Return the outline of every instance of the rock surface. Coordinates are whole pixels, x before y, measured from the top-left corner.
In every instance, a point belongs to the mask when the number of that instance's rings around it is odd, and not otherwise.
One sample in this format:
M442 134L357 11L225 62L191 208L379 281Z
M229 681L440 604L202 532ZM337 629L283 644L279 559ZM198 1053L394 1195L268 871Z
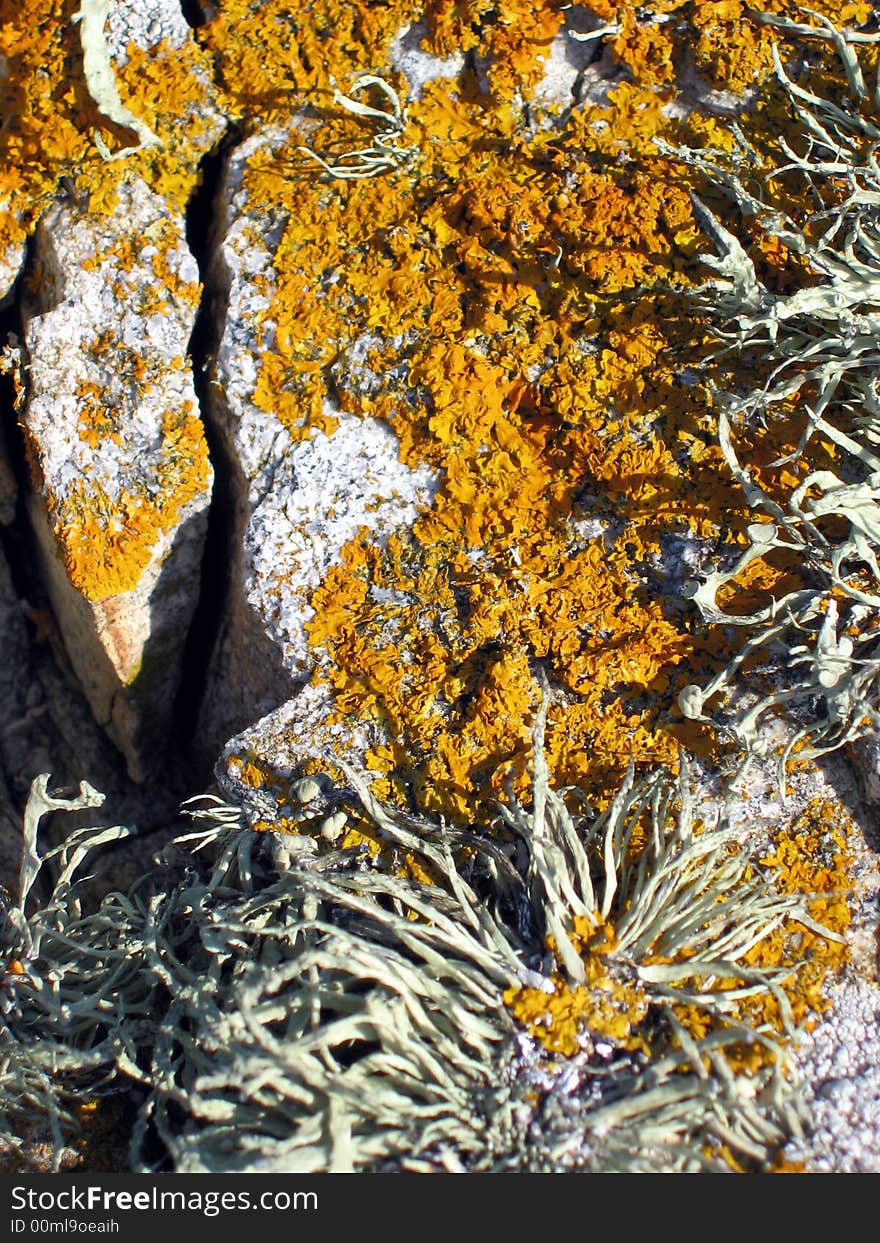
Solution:
M156 752L170 728L185 635L196 604L212 477L186 353L198 299L197 269L184 241L182 218L169 219L164 204L141 182L124 187L116 214L97 222L81 209L60 207L41 223L36 244L41 304L26 310L25 340L29 359L29 396L22 420L33 469L41 484L28 503L53 603L69 653L98 721L126 756L133 776L142 776L146 757Z
M215 755L232 734L285 703L294 689L307 681L315 663L304 628L312 615L309 598L357 530L368 529L378 540L414 521L418 506L428 503L434 482L430 471L408 469L400 462L394 434L379 424L344 415L329 401L324 412L330 432L317 431L311 439L295 443L280 416L253 403L262 352L271 342L277 327L267 320L274 280L272 263L285 219L262 203L251 206L243 182L249 161L266 157L273 147L263 135L242 144L229 161L225 176L214 284L224 292L225 316L209 403L209 417L231 467L232 508L236 516L231 544L230 591L217 657L210 671L199 732ZM303 733L303 757L310 750Z
M249 161L267 153L265 138L244 143L229 162L224 190L224 228L219 255L219 273L227 273L227 305L211 404L213 423L232 466L236 523L228 612L216 661L209 675L200 733L222 747L231 735L287 702L294 688L308 682L317 660L309 646L306 627L313 614L309 599L352 536L364 529L379 541L410 525L437 485L432 472L402 465L394 433L380 424L344 414L328 399L321 413L329 430L317 430L310 439L296 442L277 413L256 407L253 400L263 352L278 329L268 318L273 284L272 256L283 229L283 217L269 215L265 203L250 206L242 183ZM291 725L301 761L315 748L308 738L308 714ZM260 754L258 733L230 742L228 754ZM338 365L345 369L357 365L342 352Z
M768 73L770 34L746 16L739 44L717 5L690 5L686 19L604 0L596 6L400 4L297 13L270 0L228 0L195 38L175 0L110 5L103 28L121 101L57 98L57 122L33 82L62 81L82 49L51 0L33 0L46 26L38 47L10 41L0 61L39 101L3 131L7 162L21 161L29 196L25 211L0 196L0 299L30 253L13 311L20 317L25 403L8 415L25 439L0 461L0 523L16 529L16 489L25 493L31 545L19 530L18 588L0 553L0 628L7 639L0 676L0 877L10 885L17 866L16 809L40 770L112 785L119 817L188 789L180 770L201 761L253 825L311 834L319 849L354 846L335 810L340 758L370 770L379 796L466 828L512 791L528 799L534 721L544 674L553 690L545 749L555 785L580 785L599 808L611 801L629 762L675 765L680 744L699 755L705 815L725 801L714 766L730 759L676 709L676 693L730 659L732 634L699 626L683 595L717 547L729 558L751 513L724 465L698 331L679 298L700 280L707 247L681 166L653 145L657 137L728 151L728 127ZM880 1169L878 1092L864 1055L878 1007L873 961L864 948L835 990L835 1009L799 1047L819 1130L789 1156L813 1168ZM738 790L743 846L759 838L794 892L838 883L857 833L848 818L877 796L876 742L861 745L862 795L832 766L793 777L793 801L777 803L768 775ZM862 934L875 925L876 858L866 846L851 869ZM99 755L103 731L120 752L140 796ZM196 732L188 748L180 737L181 689L191 688ZM750 239L781 282L791 277L780 248ZM743 595L773 593L776 573L764 568L743 584ZM227 138L199 202L200 161ZM827 915L856 944L847 911L827 900ZM50 600L18 598L28 572ZM827 944L816 951L829 976L840 964ZM155 145L120 122L123 103ZM152 845L140 842L131 857L148 869Z
M213 479L187 352L201 295L197 266L186 242L184 212L136 175L121 178L103 214L96 213L89 197L70 196L44 215L35 236L28 294L22 305L28 372L27 402L20 420L36 485L28 504L53 605L72 662L97 719L124 754L132 777L142 779L171 732L185 639L199 594L201 562ZM114 6L105 33L111 56L123 68L136 50L183 49L191 35L176 3L163 2L140 7ZM219 136L222 123L208 96L188 119L191 178L198 158Z

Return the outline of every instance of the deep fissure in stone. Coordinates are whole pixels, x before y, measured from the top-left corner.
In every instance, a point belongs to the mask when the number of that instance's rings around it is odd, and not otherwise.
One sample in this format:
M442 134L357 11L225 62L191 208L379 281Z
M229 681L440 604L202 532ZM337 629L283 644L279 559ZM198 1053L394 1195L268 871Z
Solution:
M200 0L180 0L180 7L183 18L191 28L197 29L205 25L210 20L211 14Z
M217 258L220 227L219 201L227 158L242 137L233 126L201 161L199 185L191 198L186 213L186 240L197 262L203 288L202 297L188 346L195 390L214 476L202 562L200 593L184 647L181 681L176 701L175 717L179 743L191 752L195 770L204 764L204 748L193 745L209 666L216 647L230 592L230 568L235 530L235 492L233 482L233 464L211 414L214 395L216 357L225 322L229 291ZM193 782L200 787L210 774L193 771Z
M0 455L9 465L16 488L15 509L12 521L8 524L0 522L0 546L6 557L14 587L19 597L29 597L32 587L28 553L26 549L28 526L24 510L24 499L29 483L22 433L17 421L15 405L16 397L13 376L7 372L0 371ZM22 324L20 308L21 289L25 274L29 269L29 247L22 269L0 312L0 348L18 345L22 340Z
M55 615L39 568L40 562L36 539L27 512L27 501L33 487L23 431L18 416L14 378L9 372L0 372L0 453L4 454L12 473L16 489L14 517L9 524L0 524L0 547L5 554L14 588L21 601ZM27 403L28 354L23 310L26 300L32 303L45 294L36 284L37 232L27 239L21 270L0 312L0 348L11 346L18 350L24 391L18 398L23 406Z

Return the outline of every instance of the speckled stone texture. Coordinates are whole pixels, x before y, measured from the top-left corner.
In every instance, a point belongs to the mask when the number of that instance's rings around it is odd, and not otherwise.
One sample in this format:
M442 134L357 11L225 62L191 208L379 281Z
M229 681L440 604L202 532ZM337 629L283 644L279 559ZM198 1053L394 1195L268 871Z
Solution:
M68 651L97 718L127 758L132 775L140 775L145 756L155 751L169 728L185 635L199 593L199 571L213 475L206 463L202 477L176 513L161 494L168 453L162 429L169 412L196 408L191 372L184 361L196 308L167 289L161 310L144 317L141 303L157 283L152 261L159 251L152 237L177 235L169 263L179 279L195 286L198 271L184 241L182 219L169 221L165 205L138 182L124 188L116 215L97 221L73 206L60 207L41 224L35 251L42 269L41 304L30 308L25 331L29 362L29 398L21 420L40 485L28 502L42 552L50 593ZM133 533L151 503L170 511L169 520ZM133 239L131 265L124 276L113 247ZM111 528L105 544L85 548L101 523ZM140 573L127 574L124 557L140 557ZM84 407L91 400L97 428L84 425ZM129 549L121 543L127 537L148 547Z
M412 471L400 462L395 437L385 425L341 413L329 403L326 413L339 421L333 433L315 432L310 439L295 444L280 419L254 405L252 398L262 350L275 329L264 321L257 329L257 316L268 308L271 295L273 253L283 221L250 204L242 181L249 161L280 137L266 133L239 145L226 166L213 283L224 290L226 307L214 383L209 388L209 414L228 461L235 523L230 552L230 592L217 654L209 674L199 736L218 748L246 727L247 733L224 746L226 756L262 752L262 718L282 707L293 749L289 765L314 753L315 694L305 697L310 707L297 717L297 692L311 677L315 664L304 629L312 614L308 599L358 528L367 528L378 541L411 523L432 494L436 482L428 469ZM340 357L339 367L355 371L359 359ZM332 701L324 691L316 696L328 712Z

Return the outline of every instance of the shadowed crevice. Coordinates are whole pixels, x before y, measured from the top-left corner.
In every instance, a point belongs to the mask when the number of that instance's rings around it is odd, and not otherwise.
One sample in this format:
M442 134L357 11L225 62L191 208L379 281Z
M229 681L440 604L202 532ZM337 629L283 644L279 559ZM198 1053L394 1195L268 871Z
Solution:
M218 641L222 619L226 615L230 590L230 569L235 531L236 492L233 480L234 464L217 430L211 407L216 400L216 358L224 327L229 297L228 280L217 257L222 222L219 204L225 167L230 153L241 139L233 127L201 162L199 184L188 205L186 217L186 239L198 265L203 292L188 348L194 383L214 478L202 564L199 598L187 636L175 714L178 742L192 754L198 768L202 749L194 741L209 666ZM210 778L210 771L193 773L194 787Z
M183 18L191 28L197 29L205 25L210 20L211 14L207 5L198 0L180 0L180 7Z

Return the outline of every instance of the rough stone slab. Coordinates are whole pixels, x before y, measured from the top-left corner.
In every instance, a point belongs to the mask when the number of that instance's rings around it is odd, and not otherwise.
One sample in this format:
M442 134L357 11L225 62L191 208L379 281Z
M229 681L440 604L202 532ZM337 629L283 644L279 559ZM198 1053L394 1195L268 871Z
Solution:
M129 42L142 47L151 47L163 42L174 48L183 48L191 37L191 31L183 15L180 0L147 0L138 4L124 3L110 5L105 28L105 35L114 63L124 63Z
M228 290L228 302L217 360L212 413L215 429L229 459L235 526L232 539L230 596L217 656L210 672L199 734L218 750L234 734L282 706L310 677L314 664L304 630L312 614L307 600L358 528L367 528L378 541L412 523L436 484L430 470L411 471L399 461L396 438L386 426L341 413L329 403L325 412L339 423L334 433L315 432L310 439L295 444L281 420L252 404L261 348L256 322L270 305L273 282L272 258L283 230L283 219L249 206L243 180L248 161L280 138L276 132L249 139L232 154L226 174L215 279ZM224 754L237 754L235 741L224 748ZM264 321L259 331L273 331ZM305 754L312 745L302 738Z
M51 598L73 663L97 718L126 756L132 775L140 775L143 757L160 745L170 724L184 637L198 596L200 565L212 479L186 352L198 302L198 271L185 242L183 218L169 216L166 204L141 181L123 185L114 215L100 218L72 204L57 207L42 223L35 243L41 302L25 309L30 392L22 420L36 486L28 507L42 550Z
M789 1160L804 1162L812 1173L880 1173L880 993L877 983L853 977L831 990L832 1012L810 1035L799 1038L796 1047L796 1062L801 1075L813 1122L812 1134L802 1142L792 1142L786 1150Z
M265 320L277 284L272 260L285 229L283 213L249 202L245 183L248 164L285 144L286 132L275 127L248 138L230 155L218 217L214 283L224 291L224 322L213 387L212 420L231 464L236 520L232 540L231 593L217 655L210 673L198 735L220 756L216 769L220 783L259 817L302 765L335 750L358 760L369 747L388 740L377 724L333 723L334 701L307 643L306 627L312 615L308 599L359 527L367 529L373 542L382 543L394 530L406 531L439 487L439 477L427 469L413 471L399 462L396 438L383 424L342 414L329 402L324 412L339 422L335 433L313 432L311 440L295 445L281 422L253 404L262 351L271 348L275 326ZM592 45L573 41L563 28L550 44L536 98L542 125L554 127L596 55ZM463 53L440 57L424 51L425 22L403 27L390 46L390 64L407 79L400 98L418 101L428 83L459 78L469 67ZM380 338L365 338L341 350L333 370L348 386L371 385L367 354ZM277 778L254 790L253 778L241 779L250 762ZM595 73L599 99L618 74L605 65ZM570 24L576 30L592 28L590 16L580 9ZM314 121L293 117L302 143Z
M142 779L147 758L161 755L172 721L184 642L197 599L212 477L187 351L201 294L197 265L185 241L184 200L197 184L199 159L217 143L225 128L206 57L199 55L179 0L146 0L141 4L110 4L96 11L102 34L116 79L137 51L144 56L144 76L120 90L145 123L162 131L151 159L125 159L125 134L106 135L116 156L104 164L107 146L95 135L75 183L70 177L38 223L22 300L28 402L20 418L34 486L28 505L53 606L72 663L96 718L123 753L133 777ZM167 114L156 87L168 73ZM65 170L48 166L49 178Z

